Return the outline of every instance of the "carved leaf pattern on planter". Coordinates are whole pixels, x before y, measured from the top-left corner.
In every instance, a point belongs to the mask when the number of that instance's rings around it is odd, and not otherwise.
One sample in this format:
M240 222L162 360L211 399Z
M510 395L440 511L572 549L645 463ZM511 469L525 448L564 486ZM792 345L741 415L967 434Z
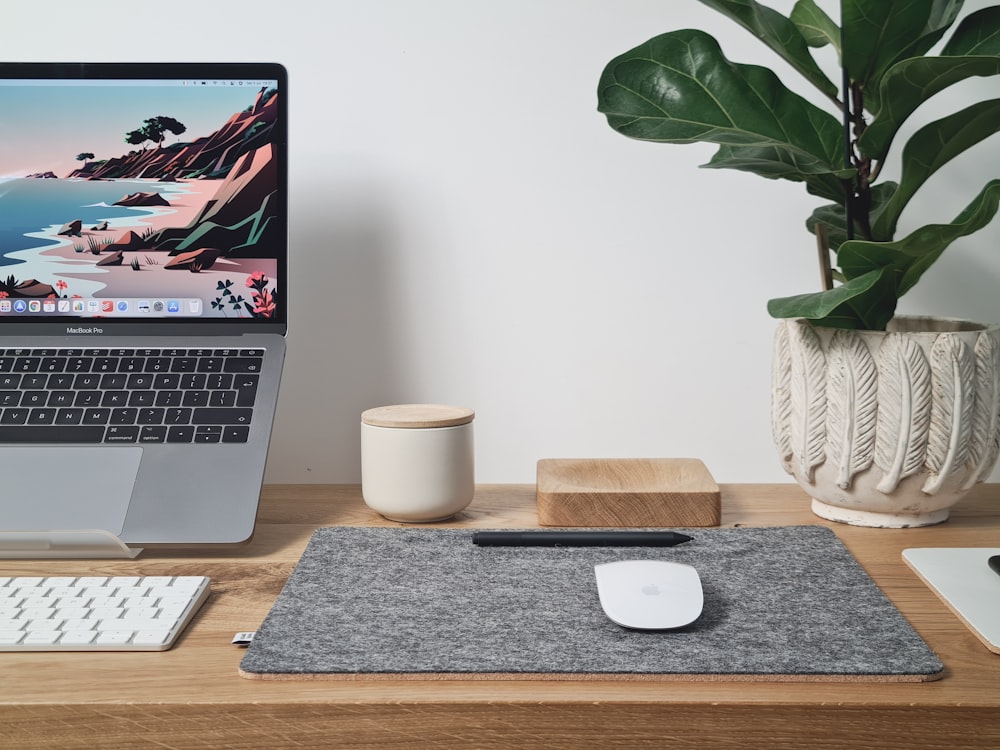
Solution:
M790 389L791 371L790 367L780 366L776 363L787 363L789 359L789 334L787 325L779 324L775 330L773 360L775 365L772 369L772 433L779 458L786 472L791 473L793 453L790 430L791 418L791 410Z
M1000 331L984 331L977 339L975 350L975 400L982 408L974 409L968 459L970 472L962 488L967 490L978 481L984 481L992 470L1000 453Z
M794 457L798 464L799 472L811 482L814 469L825 461L826 425L826 358L819 338L812 328L804 325L786 324L789 332L790 374L789 394L790 420L789 430Z
M934 494L954 471L964 467L971 431L971 413L975 392L973 387L975 364L971 350L958 337L944 332L936 338L931 350L930 359L933 385L931 419L926 460L925 464L930 474L922 489L925 493Z
M853 477L873 463L876 431L878 379L875 362L864 340L853 331L839 330L834 333L828 348L827 415L827 435L828 457L837 467L837 485L843 489L849 488Z
M901 479L913 475L923 468L929 430L931 409L931 385L930 366L921 348L913 339L898 333L887 334L878 352L879 400L875 462L884 474L876 489L887 494L893 492Z

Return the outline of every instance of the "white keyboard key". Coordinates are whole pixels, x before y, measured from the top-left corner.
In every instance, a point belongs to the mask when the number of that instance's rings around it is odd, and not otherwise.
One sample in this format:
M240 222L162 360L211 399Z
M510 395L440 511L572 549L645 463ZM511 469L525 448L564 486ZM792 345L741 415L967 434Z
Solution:
M77 585L84 589L91 587L103 587L109 579L105 577L82 577L76 580Z
M43 607L35 605L30 606L22 607L20 617L23 619L49 619L55 611L52 607Z
M29 631L48 631L59 630L63 621L50 618L39 619L39 618L25 620L23 628Z
M137 645L156 646L160 646L167 642L170 636L171 629L166 628L154 630L152 629L146 630L139 630L136 632L132 642Z
M45 631L29 631L25 636L22 642L25 645L48 645L55 644L58 640L61 634L58 630L49 630Z
M126 619L155 620L161 611L159 608L151 606L139 606L135 607L126 607L123 617Z
M121 602L112 596L97 596L90 600L90 607L93 609L116 609L121 606Z
M17 577L12 583L15 588L31 588L39 586L45 579L41 577Z
M71 606L69 607L58 607L55 611L54 616L66 620L85 620L90 614L91 610L84 606Z
M78 646L83 646L92 643L99 632L92 630L72 630L65 631L59 641L59 644L64 647L73 645Z
M131 630L121 631L116 631L112 630L98 633L95 643L101 645L114 645L127 644L135 633Z
M25 631L21 630L16 630L0 629L0 645L11 645L18 644L25 635Z
M77 579L70 577L51 577L47 579L47 584L55 588L62 587L72 587Z

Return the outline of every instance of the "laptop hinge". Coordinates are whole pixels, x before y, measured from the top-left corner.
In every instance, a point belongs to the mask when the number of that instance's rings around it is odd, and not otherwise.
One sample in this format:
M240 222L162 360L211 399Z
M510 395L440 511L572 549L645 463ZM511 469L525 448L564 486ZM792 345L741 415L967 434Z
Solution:
M0 559L73 558L136 558L143 549L129 547L117 536L106 530L53 530L49 531L0 531Z

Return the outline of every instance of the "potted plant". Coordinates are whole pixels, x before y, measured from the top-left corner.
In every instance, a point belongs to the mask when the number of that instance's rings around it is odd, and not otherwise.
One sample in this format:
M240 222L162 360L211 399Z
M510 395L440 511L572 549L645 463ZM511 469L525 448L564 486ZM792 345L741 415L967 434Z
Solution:
M752 32L830 102L826 110L787 88L771 69L728 61L714 37L689 28L662 34L610 61L599 80L599 108L613 128L627 137L663 143L709 142L719 146L706 167L738 169L768 178L797 181L823 202L805 222L820 248L823 289L768 301L768 312L779 321L775 342L772 403L773 432L783 465L813 497L813 510L825 518L866 525L899 526L933 524L947 518L948 508L974 484L988 476L1000 451L1000 327L961 321L895 316L897 303L954 240L976 232L992 221L1000 202L1000 179L990 180L953 220L919 227L897 238L899 216L940 167L1000 130L1000 99L973 102L962 110L922 125L902 144L901 129L921 104L952 84L974 76L1000 76L1000 6L987 7L958 21L963 0L840 0L840 26L813 0L798 0L788 17L753 0L700 0ZM841 64L833 76L824 71L811 50L832 44ZM899 181L883 179L883 165L898 153Z

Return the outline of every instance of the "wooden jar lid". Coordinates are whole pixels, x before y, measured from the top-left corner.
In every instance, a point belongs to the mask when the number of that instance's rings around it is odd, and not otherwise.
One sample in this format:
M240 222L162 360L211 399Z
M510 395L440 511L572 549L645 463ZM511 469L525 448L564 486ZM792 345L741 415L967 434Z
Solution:
M474 410L463 407L435 404L407 404L378 407L366 410L362 414L362 422L370 426L408 429L437 428L457 426L473 422Z

